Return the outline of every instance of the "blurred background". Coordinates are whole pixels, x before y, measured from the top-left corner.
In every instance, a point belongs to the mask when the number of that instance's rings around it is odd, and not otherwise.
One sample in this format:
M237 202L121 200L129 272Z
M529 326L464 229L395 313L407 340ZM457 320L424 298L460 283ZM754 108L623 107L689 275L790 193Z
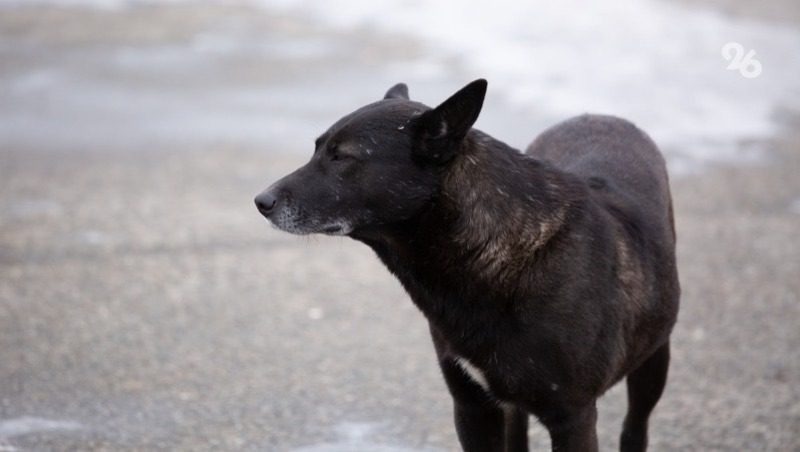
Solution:
M433 106L475 77L489 79L488 100L475 127L522 149L545 127L583 112L616 114L636 122L662 147L670 167L679 238L679 264L684 296L673 342L673 361L668 388L651 421L652 450L800 450L800 26L800 4L794 0L634 0L538 2L393 0L318 2L299 0L206 1L66 0L0 0L0 450L241 450L324 452L365 451L450 451L458 448L451 416L452 405L437 368L425 320L368 248L348 239L295 237L272 230L253 207L252 196L311 157L314 138L341 116L380 97L395 82L408 82L412 98ZM626 401L619 386L601 399L599 432L602 450L615 450ZM530 429L532 449L547 450L550 439L535 422Z

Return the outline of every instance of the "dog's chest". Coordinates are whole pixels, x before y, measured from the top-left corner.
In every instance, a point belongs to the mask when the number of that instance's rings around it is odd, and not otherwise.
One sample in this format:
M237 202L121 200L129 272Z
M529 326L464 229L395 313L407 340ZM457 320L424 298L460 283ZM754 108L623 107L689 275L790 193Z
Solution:
M460 356L456 356L454 359L455 363L459 366L466 376L474 383L481 387L487 393L491 394L491 388L485 373L468 360Z
M496 387L492 387L486 372L467 359L461 356L454 356L454 361L458 367L469 381L480 388L490 399L495 401L498 407L505 410L512 407L511 401L514 398L504 392L502 388Z
M519 400L534 400L544 397L549 397L558 393L563 389L557 382L547 382L544 386L536 387L537 382L523 378L514 378L509 375L494 378L490 380L490 373L479 367L473 362L462 356L455 355L451 358L464 376L470 383L478 387L502 407Z

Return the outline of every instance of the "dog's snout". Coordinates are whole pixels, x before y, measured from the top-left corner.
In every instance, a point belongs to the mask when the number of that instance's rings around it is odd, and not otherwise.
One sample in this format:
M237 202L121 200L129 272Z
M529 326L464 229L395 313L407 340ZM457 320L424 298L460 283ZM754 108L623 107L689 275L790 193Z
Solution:
M270 191L259 194L255 199L255 203L259 211L263 215L267 216L270 214L277 203L277 199L275 195Z

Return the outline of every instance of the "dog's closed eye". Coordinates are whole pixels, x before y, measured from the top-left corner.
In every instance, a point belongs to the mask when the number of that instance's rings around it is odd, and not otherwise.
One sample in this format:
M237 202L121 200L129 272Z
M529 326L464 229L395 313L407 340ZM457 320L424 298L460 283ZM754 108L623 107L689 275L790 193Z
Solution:
M327 153L331 161L357 160L361 155L353 146L338 144L339 143L328 146Z

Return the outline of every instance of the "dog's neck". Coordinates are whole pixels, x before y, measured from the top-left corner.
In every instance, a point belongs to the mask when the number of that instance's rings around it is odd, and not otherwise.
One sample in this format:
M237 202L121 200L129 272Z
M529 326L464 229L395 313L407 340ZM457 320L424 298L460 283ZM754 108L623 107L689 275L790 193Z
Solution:
M495 282L507 280L512 283L525 269L519 266L530 264L531 260L564 226L571 209L584 195L583 185L561 171L516 150L478 131L473 131L466 139L461 153L451 166L443 181L440 201L441 209L452 213L451 236L446 238L454 252L462 256L472 269L475 277L484 277Z
M423 311L431 318L441 306L421 306L427 299L478 295L487 299L512 299L522 279L531 272L539 256L565 227L585 195L584 185L565 173L520 152L474 129L464 141L461 151L448 166L438 195L424 212L406 223L383 228L374 234L358 238L372 247L387 266L400 280ZM461 288L462 295L452 293L454 287ZM475 300L462 300L469 304Z

